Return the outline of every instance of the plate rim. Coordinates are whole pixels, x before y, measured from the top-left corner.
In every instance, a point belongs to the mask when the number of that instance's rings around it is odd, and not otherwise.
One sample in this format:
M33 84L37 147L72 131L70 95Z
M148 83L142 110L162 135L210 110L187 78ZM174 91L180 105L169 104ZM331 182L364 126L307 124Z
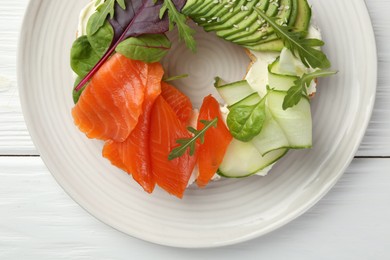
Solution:
M350 154L348 154L348 158L339 169L340 173L324 185L321 190L316 196L309 199L301 206L287 216L273 224L269 228L265 228L259 231L255 231L232 240L207 245L203 244L192 245L171 243L156 239L152 236L144 235L143 236L131 234L121 230L111 221L97 215L88 208L87 205L82 205L77 198L77 193L72 193L57 177L48 159L45 154L41 152L40 145L36 137L37 135L31 119L30 113L28 112L26 84L23 74L24 69L23 64L23 55L24 51L22 48L25 44L28 37L28 24L30 24L30 16L38 11L42 2L48 0L30 0L25 10L22 24L20 28L17 49L17 83L23 116L32 140L42 160L52 176L69 197L94 218L122 233L141 240L155 244L179 248L214 248L228 246L248 241L268 234L291 222L305 213L323 198L334 186L344 174L346 170L353 160L364 137L372 117L376 100L378 77L378 58L376 38L371 17L365 0L360 0L360 3L364 5L364 12L365 16L360 18L365 25L370 28L370 32L365 32L368 37L374 43L370 46L368 53L373 52L369 56L374 65L371 69L373 75L371 79L367 78L368 82L373 85L370 87L375 98L371 99L366 106L367 113L364 117L364 122L362 129L357 136L356 140Z

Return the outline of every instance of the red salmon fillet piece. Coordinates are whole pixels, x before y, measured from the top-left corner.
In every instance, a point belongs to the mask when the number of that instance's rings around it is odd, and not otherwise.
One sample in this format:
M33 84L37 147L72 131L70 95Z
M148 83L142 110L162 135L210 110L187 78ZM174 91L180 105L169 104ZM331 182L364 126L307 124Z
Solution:
M143 188L146 192L151 193L153 192L155 185L155 181L152 172L150 158L149 140L150 132L150 118L154 102L161 92L161 80L164 73L162 66L158 63L148 64L148 77L146 85L147 86L142 111L143 111L139 118L138 123L127 139L123 142L108 141L103 149L103 156L107 158L115 165L130 174Z
M108 60L94 76L81 95L78 102L72 111L74 122L79 128L83 132L90 138L94 138L104 140L113 140L119 142L125 141L131 132L136 126L142 110L148 70L148 65L140 61L131 60L119 54L115 54Z
M211 121L217 117L218 118L217 127L211 127L206 131L205 136L204 143L199 146L198 157L199 175L197 179L197 183L199 187L205 187L217 171L222 162L227 149L233 137L225 124L220 111L220 107L218 101L210 95L204 98L203 103L200 110L197 129L200 130L204 128L204 124L199 121L204 120Z
M162 91L161 95L165 100L171 107L178 117L180 121L181 121L185 124L187 124L190 119L192 115L192 111L193 109L191 101L188 97L173 86L165 82L162 82Z
M191 134L187 130L182 122L178 118L173 110L161 95L157 99L153 107L151 118L150 146L151 162L153 174L157 184L169 193L182 199L197 160L196 153L192 157L187 149L186 153L182 156L172 160L168 160L168 156L173 149L178 146L176 140L184 138L190 138Z

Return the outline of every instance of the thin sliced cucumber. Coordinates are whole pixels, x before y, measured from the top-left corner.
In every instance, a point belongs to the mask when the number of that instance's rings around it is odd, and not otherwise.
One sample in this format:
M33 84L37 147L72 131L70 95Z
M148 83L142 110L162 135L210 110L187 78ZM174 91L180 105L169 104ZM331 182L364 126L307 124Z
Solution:
M258 93L254 93L244 98L232 105L228 106L229 109L232 109L237 106L251 106L256 104L260 102L261 100L261 98Z
M290 75L284 74L283 75L279 68L280 63L278 58L276 61L268 66L268 83L271 89L283 91L287 91L293 86L295 81L298 80L298 77L294 75Z
M246 80L240 81L233 83L225 85L220 86L218 83L219 79L217 79L216 86L217 90L228 106L232 106L233 105L239 101L256 92L251 88L251 87Z
M219 168L218 174L224 177L229 178L241 178L253 175L273 164L287 153L288 149L283 149L269 153L263 157L257 150L252 143L248 142L248 143L241 142L235 139L233 139L228 148L223 161Z
M297 149L312 148L312 121L310 103L306 97L302 97L301 101L295 106L286 110L283 110L282 105L287 92L279 91L270 91L267 95L267 104L266 119L262 130L259 135L254 138L252 142L256 148L263 156L275 150L284 148Z

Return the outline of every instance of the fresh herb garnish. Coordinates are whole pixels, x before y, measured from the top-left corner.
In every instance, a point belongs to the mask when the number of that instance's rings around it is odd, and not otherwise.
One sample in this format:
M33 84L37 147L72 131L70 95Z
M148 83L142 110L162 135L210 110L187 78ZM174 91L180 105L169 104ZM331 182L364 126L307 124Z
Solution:
M229 114L227 118L227 124L232 135L236 139L244 142L248 142L250 141L261 132L266 116L266 108L265 103L267 95L257 103L253 105L241 105L233 106L230 110Z
M104 24L106 21L108 16L110 16L110 20L114 18L115 3L117 3L121 8L125 10L126 8L125 0L104 0L101 4L102 0L98 0L95 5L98 6L97 11L95 14L97 14L92 20L91 29L91 33L92 35L98 31Z
M113 40L114 35L114 31L112 27L108 21L105 22L97 31L93 33L92 29L94 18L95 17L99 15L97 11L96 13L92 15L90 19L88 21L86 31L88 39L92 47L96 53L99 57L99 60L106 53L110 46Z
M167 37L163 34L149 34L136 37L132 37L127 39L123 41L117 46L116 51L130 59L137 60L141 60L148 63L158 62L167 54L171 46L171 43Z
M317 71L311 73L305 74L300 78L294 82L295 85L290 88L287 93L287 94L284 99L283 105L283 109L286 110L296 105L301 101L302 95L307 95L307 90L311 83L314 79L322 77L327 77L335 74L338 72L332 71L317 70Z
M195 34L195 30L189 27L187 23L187 17L183 14L178 11L176 7L173 3L172 0L164 0L162 7L160 11L160 18L161 20L166 12L167 12L169 19L169 30L173 30L173 29L176 24L179 34L179 38L183 40L186 44L188 48L194 52L196 51L196 44L195 40L193 36ZM158 0L154 0L155 4Z
M190 138L180 139L176 140L176 142L181 145L177 147L172 150L168 157L168 160L172 160L179 157L183 156L185 152L189 149L191 157L193 155L194 155L196 147L196 141L199 139L202 145L204 142L205 134L208 129L212 127L217 127L218 119L219 118L216 118L211 121L203 120L199 121L205 126L202 130L197 130L192 127L188 127L189 131L194 134L194 136Z
M179 79L186 78L190 75L186 74L183 74L181 75L173 76L165 78L163 78L163 81L168 82L174 81Z
M274 30L276 34L283 42L286 47L291 50L294 55L299 57L305 66L308 67L325 69L331 66L330 62L326 56L322 51L315 48L316 47L323 46L324 42L318 39L307 39L304 32L295 32L292 27L288 26L280 25L277 23L276 19L268 16L261 10L257 8L253 8Z
M73 44L70 55L70 64L73 71L81 78L85 76L95 65L99 61L100 57L96 53L92 47L89 41L87 36L82 36L77 39Z
M106 18L111 25L114 31L113 39L108 49L93 68L87 73L89 74L83 76L83 78L75 88L75 91L79 91L93 76L109 58L115 51L118 45L123 41L131 37L137 37L146 34L160 34L169 30L168 16L165 16L160 19L159 14L163 5L162 1L158 1L155 5L152 0L118 0L114 1L114 9L113 19L111 15L109 20L107 15L111 13L112 9L108 8L110 12L107 13L102 6L110 3L114 0L108 0L99 6L97 12L99 17L103 17L106 12ZM170 3L174 3L178 11L185 5L185 0L170 0ZM126 9L123 9L122 3L125 3ZM91 33L94 31L92 28Z

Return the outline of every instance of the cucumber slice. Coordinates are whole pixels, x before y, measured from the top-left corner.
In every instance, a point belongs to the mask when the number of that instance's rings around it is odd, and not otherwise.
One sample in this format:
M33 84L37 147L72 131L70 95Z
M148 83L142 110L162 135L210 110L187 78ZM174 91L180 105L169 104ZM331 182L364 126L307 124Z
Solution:
M297 149L312 148L312 122L310 104L309 100L304 96L296 106L283 111L282 104L287 93L280 91L270 91L267 96L267 107L266 120L262 130L259 135L254 138L252 142L256 148L263 156L275 150L278 150L282 148Z
M282 91L287 91L293 86L295 81L298 80L298 76L292 75L282 74L282 73L279 68L280 68L280 62L279 57L276 61L268 66L268 83L271 89Z
M241 81L232 83L230 84L220 86L218 83L219 79L217 79L216 86L216 88L219 93L226 103L230 106L231 106L243 99L249 96L255 92L251 87L246 80Z
M248 143L241 142L235 139L233 139L228 148L223 161L219 168L218 173L221 176L228 178L241 178L253 175L259 172L274 163L286 154L288 150L284 149L268 153L264 158L257 150L252 143L248 142Z
M260 102L261 100L261 98L258 93L254 93L250 95L249 95L232 105L229 105L228 108L231 109L237 106L251 106L256 104Z

